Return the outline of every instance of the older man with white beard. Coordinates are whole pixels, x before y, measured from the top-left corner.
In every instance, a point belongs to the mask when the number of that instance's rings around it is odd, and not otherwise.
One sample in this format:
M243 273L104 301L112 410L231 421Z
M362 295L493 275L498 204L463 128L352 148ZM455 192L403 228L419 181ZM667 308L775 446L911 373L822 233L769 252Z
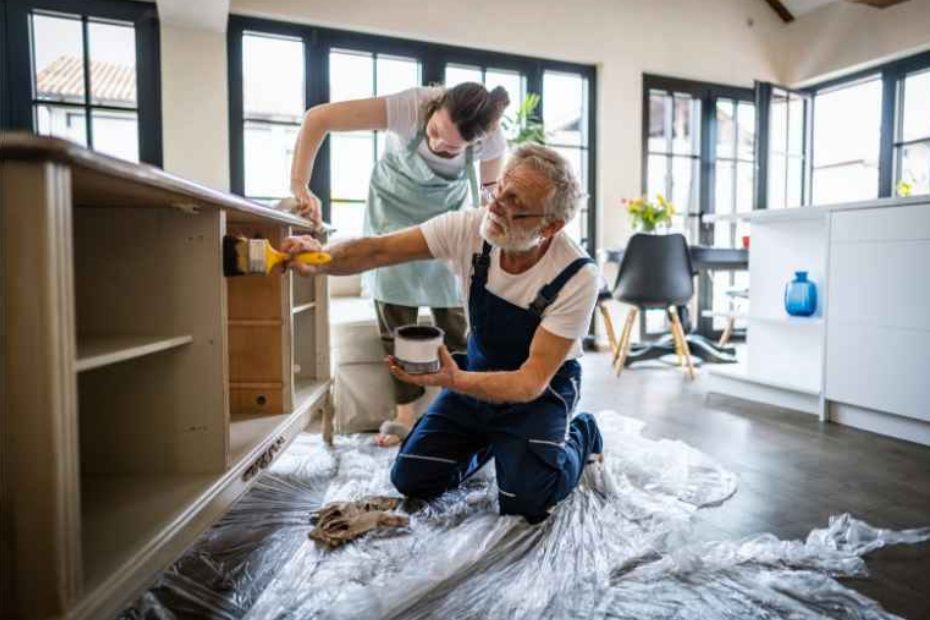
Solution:
M597 272L592 260L563 231L574 216L582 193L567 161L552 149L530 144L514 151L487 205L480 209L451 212L396 233L333 244L324 249L334 257L330 264L314 267L293 263L292 268L305 275L315 273L348 274L409 261L437 258L450 261L462 285L470 323L467 358L454 360L445 348L440 348L441 368L437 373L410 376L391 357L386 361L395 377L419 385L444 388L404 441L391 471L392 483L406 496L429 499L457 486L494 457L501 514L523 515L531 524L542 521L576 486L586 463L602 454L602 439L593 416L586 412L571 417L579 399L581 340L585 336L597 297ZM303 236L287 239L284 249L292 253L320 249L317 242Z

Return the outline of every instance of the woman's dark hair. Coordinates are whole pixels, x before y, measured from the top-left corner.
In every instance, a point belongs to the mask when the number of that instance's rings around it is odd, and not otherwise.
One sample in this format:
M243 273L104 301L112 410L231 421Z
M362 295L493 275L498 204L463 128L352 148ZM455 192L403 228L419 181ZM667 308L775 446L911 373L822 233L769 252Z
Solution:
M499 86L489 91L481 84L472 82L464 82L444 91L442 95L426 104L424 117L427 123L434 112L445 108L449 113L452 121L465 141L470 142L492 130L499 121L510 102L509 96L505 88Z

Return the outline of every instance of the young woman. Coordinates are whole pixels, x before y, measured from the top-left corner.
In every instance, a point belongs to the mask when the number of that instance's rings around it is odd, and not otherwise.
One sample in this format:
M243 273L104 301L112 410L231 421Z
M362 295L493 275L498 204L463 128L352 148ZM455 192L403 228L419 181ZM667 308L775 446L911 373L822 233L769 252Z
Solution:
M482 84L464 83L448 89L419 87L388 96L318 105L307 112L298 135L292 167L291 190L298 203L299 212L313 220L320 221L320 202L308 187L317 150L329 131L387 130L389 138L383 155L372 171L365 217L365 235L384 234L422 223L438 214L464 208L468 203L477 208L481 194L473 163L480 162L481 186L490 188L498 181L507 144L499 123L510 100L505 89L498 87L489 92ZM363 275L363 288L374 300L382 339L387 353L393 355L393 330L399 326L416 322L420 307L429 307L436 325L445 331L445 345L452 352L465 350L467 323L454 273L445 262L430 260L377 269ZM375 443L385 447L397 444L404 438L414 422L414 402L424 394L424 388L394 379L396 419L383 425Z

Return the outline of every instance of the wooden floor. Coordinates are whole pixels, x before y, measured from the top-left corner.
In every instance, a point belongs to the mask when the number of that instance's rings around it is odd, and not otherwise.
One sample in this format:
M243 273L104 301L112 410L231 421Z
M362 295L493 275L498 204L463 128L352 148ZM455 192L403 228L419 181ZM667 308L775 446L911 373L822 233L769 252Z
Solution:
M610 408L647 422L646 436L679 439L716 458L741 477L738 493L720 507L699 511L698 533L709 538L731 538L769 531L783 539L804 538L811 529L825 526L830 515L847 512L874 525L897 529L930 525L930 448L831 424L824 425L812 416L707 393L702 372L692 384L677 368L644 365L627 369L618 380L610 371L607 353L588 353L583 359L584 376L579 411ZM921 545L886 548L870 555L867 561L872 574L868 579L846 580L848 584L882 604L889 611L910 619L930 618L930 543Z

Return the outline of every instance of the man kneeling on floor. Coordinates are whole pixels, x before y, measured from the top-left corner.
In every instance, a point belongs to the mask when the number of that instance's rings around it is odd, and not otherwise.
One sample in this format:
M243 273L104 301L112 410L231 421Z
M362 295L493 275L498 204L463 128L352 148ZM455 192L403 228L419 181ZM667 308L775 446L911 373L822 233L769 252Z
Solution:
M588 412L571 417L579 398L581 339L587 332L597 296L597 270L591 259L563 231L575 214L582 193L567 161L552 149L530 144L519 148L511 157L498 185L491 192L486 207L446 213L417 226L389 234L332 244L324 248L334 259L324 266L290 265L304 275L323 273L342 275L409 261L436 258L450 260L464 290L470 328L466 359L454 360L445 348L440 349L441 369L426 375L408 375L392 357L387 360L392 373L403 381L444 388L404 441L391 471L392 484L405 496L429 499L457 486L494 456L501 515L522 515L533 524L540 521L576 487L586 463L602 453L602 440L594 418ZM321 249L315 239L295 236L285 241L284 249L292 254Z

